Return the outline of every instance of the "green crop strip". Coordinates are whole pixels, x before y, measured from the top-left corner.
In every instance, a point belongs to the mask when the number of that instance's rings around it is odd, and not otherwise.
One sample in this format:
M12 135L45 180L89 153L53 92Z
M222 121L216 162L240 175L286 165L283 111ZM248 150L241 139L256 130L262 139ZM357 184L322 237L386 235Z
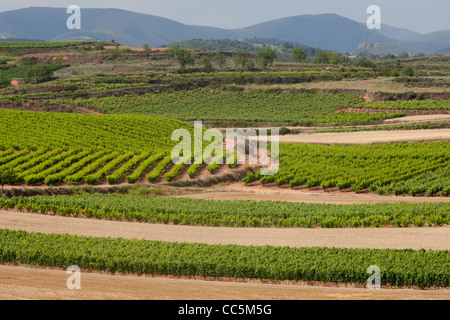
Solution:
M171 141L172 132L177 129L189 129L193 135L193 127L187 123L176 120L130 115L88 115L5 110L0 110L0 150L6 150L12 148L17 150L30 149L34 150L41 147L52 149L60 148L65 150L74 148L104 150L113 150L141 152L145 150L155 153L171 150L176 143Z
M431 287L448 287L450 283L450 251L355 249L318 248L263 247L228 245L215 245L157 242L151 241L85 237L65 235L30 233L22 231L13 231L2 229L0 233L0 263L17 263L41 266L66 268L72 264L84 269L126 273L186 276L222 277L285 280L319 281L335 283L353 283L364 284L369 276L366 271L369 266L376 265L381 268L381 285Z
M257 174L251 173L243 180L247 183L259 180L264 184L274 183L278 186L289 185L293 187L316 187L320 186L324 189L336 187L340 190L350 188L357 192L366 188L384 195L392 190L394 185L420 176L426 178L427 174L431 174L437 170L448 167L450 158L450 144L446 142L428 143L386 144L366 146L336 146L289 144L280 144L280 170L276 175L263 177ZM449 195L447 191L450 185L449 169L442 171L443 176L436 176L435 183L430 190L427 195L434 195L441 191L441 196ZM410 192L406 190L400 194Z
M152 223L168 223L190 225L241 227L301 227L314 228L379 227L440 226L450 224L450 203L386 203L345 205L323 204L311 204L264 201L222 201L182 198L158 197L151 197L139 195L127 195L111 194L107 195L93 194L91 195L57 196L40 196L24 198L0 199L0 208L8 209L13 208L42 214L51 213L67 216L80 216L101 219L136 221Z
M219 121L239 121L237 120L279 122L348 123L375 121L404 116L404 114L343 112L336 112L337 109L355 106L361 101L358 94L298 94L294 92L285 93L276 91L256 90L249 92L239 92L199 89L188 91L180 91L172 93L148 94L142 96L132 95L121 97L114 97L68 100L61 100L60 103L82 106L93 110L97 110L108 113L129 114L141 114L190 121L202 120Z

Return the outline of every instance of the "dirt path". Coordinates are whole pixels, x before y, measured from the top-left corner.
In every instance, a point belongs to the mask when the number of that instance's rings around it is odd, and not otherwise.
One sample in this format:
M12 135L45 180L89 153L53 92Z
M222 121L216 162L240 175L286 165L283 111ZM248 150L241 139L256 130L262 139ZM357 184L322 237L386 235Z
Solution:
M279 142L298 143L334 144L363 144L386 143L398 142L417 141L450 141L450 129L432 129L430 130L409 130L387 131L377 131L373 132L369 131L334 133L301 134L295 135L289 135L279 136Z
M58 299L71 300L83 299L90 300L134 300L138 299L155 300L238 300L242 299L249 300L328 300L343 299L372 300L391 299L395 300L414 299L450 299L450 290L424 290L392 289L370 290L362 288L327 287L317 287L253 283L234 283L210 281L124 276L117 276L94 273L81 273L81 290L68 290L66 284L68 276L65 271L9 266L0 266L0 299L4 300L21 299L33 299L54 300Z
M360 228L354 229L316 229L294 228L290 229L274 228L229 228L181 226L127 222L123 222L53 216L7 211L0 211L0 227L15 230L23 230L29 232L68 234L83 236L154 240L169 242L179 242L217 244L230 244L263 246L267 245L297 247L319 247L401 249L423 249L450 250L450 227L434 228L409 228L397 229L391 228L369 229Z
M361 193L334 191L312 190L308 189L302 190L294 190L289 188L269 187L261 185L247 186L240 182L224 185L218 185L213 188L204 190L200 192L176 195L180 197L186 197L198 199L228 200L280 201L310 203L341 204L383 203L397 203L401 202L414 203L441 202L450 202L450 197L423 197L401 196L382 196L372 193Z
M373 125L365 125L343 126L341 127L344 128L352 129L359 128L374 128L393 127L408 124L406 125L421 124L441 122L450 122L450 114L434 114L432 115L416 115L399 118L390 119L384 120L381 124ZM328 126L311 126L307 127L297 126L287 126L288 129L302 132L309 132L314 133L315 130L319 130L336 129L336 127ZM259 129L257 130L266 129L275 129L280 127L269 126L264 127L260 126L252 127L254 129ZM248 128L244 128L216 128L225 133L227 129L238 129L247 130Z
M303 88L308 89L339 89L362 90L366 90L372 92L376 92L383 91L392 93L397 92L436 93L449 92L449 89L445 88L431 88L411 87L407 87L402 84L389 81L376 79L369 79L367 80L360 80L356 81L350 80L333 81L289 84L259 85L255 84L246 86L246 90L253 89L265 89L274 88L295 89L299 89Z
M384 123L392 124L393 123L406 123L411 124L413 123L444 122L450 121L450 115L448 114L437 114L435 115L428 115L410 116L399 118L385 120Z

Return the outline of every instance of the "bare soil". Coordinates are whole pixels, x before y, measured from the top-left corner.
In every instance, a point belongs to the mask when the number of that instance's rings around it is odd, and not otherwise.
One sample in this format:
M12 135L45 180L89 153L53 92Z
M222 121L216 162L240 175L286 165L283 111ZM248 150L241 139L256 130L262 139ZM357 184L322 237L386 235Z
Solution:
M395 142L428 141L450 141L450 129L432 129L430 130L409 130L387 131L379 131L369 132L365 131L355 132L329 133L305 134L279 136L279 142L296 143L329 144L358 144L391 143Z
M312 229L298 228L232 228L184 226L101 220L77 218L25 213L10 211L0 211L0 228L33 232L63 234L69 234L81 236L139 239L154 241L217 244L228 244L261 246L318 247L398 249L421 249L450 250L450 226L435 228L376 228L328 229L316 228Z
M81 273L81 290L69 290L66 285L69 274L61 270L40 269L18 266L0 266L0 299L5 300L33 299L54 300L133 300L141 299L152 300L279 300L383 300L387 299L398 300L423 299L450 300L450 290L427 290L393 289L369 290L364 288L340 287L315 287L303 285L294 285L226 282L144 277L122 276L94 273Z
M246 87L246 89L265 88L302 89L300 88L313 89L337 89L360 90L365 90L371 92L378 92L380 91L392 93L399 92L432 93L436 93L449 92L449 89L443 88L435 88L409 87L399 83L394 83L387 78L385 79L373 79L353 81L351 80L334 81L291 84L287 84L279 85L281 84L267 85L250 85Z
M310 203L343 204L376 203L392 203L405 202L412 203L435 202L450 202L450 197L423 197L401 196L383 196L372 193L360 193L339 191L330 189L326 190L319 189L315 190L310 189L296 190L288 188L282 188L274 186L263 186L259 182L251 186L246 186L241 182L228 184L218 185L212 188L198 192L186 193L178 196L201 199L226 200L282 201Z
M383 121L386 123L422 123L441 122L445 122L450 121L450 115L448 114L435 114L433 115L420 115L404 117L400 118L390 119Z

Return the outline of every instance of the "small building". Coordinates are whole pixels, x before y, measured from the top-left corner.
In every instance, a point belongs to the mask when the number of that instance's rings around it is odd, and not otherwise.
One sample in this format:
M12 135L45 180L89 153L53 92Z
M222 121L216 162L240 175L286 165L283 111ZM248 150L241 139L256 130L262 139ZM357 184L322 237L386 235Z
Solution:
M22 85L24 84L24 80L20 78L15 78L11 80L11 86L17 87Z

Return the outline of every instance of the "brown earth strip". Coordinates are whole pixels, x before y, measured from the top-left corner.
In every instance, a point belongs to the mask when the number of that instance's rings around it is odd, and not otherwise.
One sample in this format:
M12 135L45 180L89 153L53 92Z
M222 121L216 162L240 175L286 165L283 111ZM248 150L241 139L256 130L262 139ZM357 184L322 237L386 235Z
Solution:
M426 290L392 289L370 290L362 288L328 287L311 287L307 286L251 283L240 283L143 277L121 276L93 273L81 273L81 290L69 290L66 285L68 276L66 272L59 270L38 269L14 266L0 266L0 299L11 300L17 299L72 300L86 299L91 300L134 300L138 299L157 300L306 300L333 300L337 299L374 300L390 299L395 300L418 299L450 299L450 290Z
M367 132L363 131L359 132L331 133L305 134L279 136L279 141L289 143L301 143L324 144L364 144L385 143L419 141L450 141L450 129L433 129L429 130L413 130L383 131Z
M361 228L347 229L263 228L233 228L211 227L183 226L126 222L74 218L7 211L0 211L0 228L33 232L77 235L82 236L140 239L169 242L179 242L217 244L228 244L261 246L318 247L398 249L421 249L450 250L450 226L438 228L404 228L400 229L390 228L369 229Z
M274 186L264 186L259 183L258 185L246 186L242 182L223 185L218 185L211 189L207 189L202 192L196 192L181 194L176 196L200 199L221 200L230 200L279 201L310 203L339 204L387 203L397 203L401 202L412 203L445 202L450 202L450 197L423 197L401 196L383 196L373 193L356 193L352 191L347 192L341 191L321 190L304 189L306 190L295 190L288 188L282 188Z

